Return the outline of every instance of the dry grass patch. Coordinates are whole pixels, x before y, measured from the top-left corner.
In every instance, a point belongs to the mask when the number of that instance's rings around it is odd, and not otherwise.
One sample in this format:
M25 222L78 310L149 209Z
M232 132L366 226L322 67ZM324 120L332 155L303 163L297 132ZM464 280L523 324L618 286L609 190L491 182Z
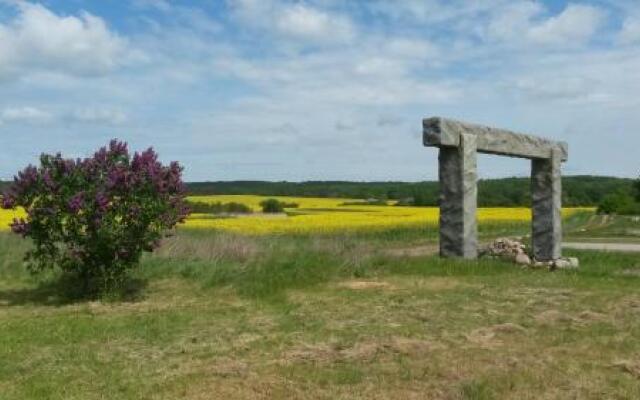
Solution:
M630 360L619 360L613 363L613 367L617 368L624 372L629 374L635 378L640 379L640 358Z
M573 322L574 319L569 315L558 310L552 309L554 310L547 310L540 313L534 316L534 320L538 323L542 325L553 325L561 323L568 323Z
M429 244L425 245L422 245L410 247L394 248L384 250L384 254L393 257L421 257L430 256L438 253L439 249L436 244Z
M395 286L394 286L388 282L380 281L372 281L354 280L350 280L352 281L340 282L337 287L355 290L380 289L395 289Z
M257 239L253 237L242 235L226 235L213 234L209 235L177 235L165 240L160 248L154 253L153 257L183 260L194 260L209 261L213 263L219 262L225 260L245 262L254 258L261 253L261 246Z
M482 348L492 348L504 345L501 336L515 334L526 333L526 329L518 324L510 323L502 323L504 324L499 324L488 327L479 328L474 330L466 336L468 341Z
M301 363L316 363L320 364L343 363L347 362L366 363L370 362L381 357L392 357L396 355L401 355L415 357L422 357L435 350L440 350L444 348L443 344L428 340L395 336L388 338L366 338L346 347L336 342L330 343L304 344L284 352L279 361L284 364Z

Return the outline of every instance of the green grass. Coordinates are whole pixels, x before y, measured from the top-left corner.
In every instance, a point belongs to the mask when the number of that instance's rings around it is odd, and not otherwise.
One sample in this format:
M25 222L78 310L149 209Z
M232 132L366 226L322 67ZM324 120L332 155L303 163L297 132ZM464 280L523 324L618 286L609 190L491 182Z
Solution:
M412 230L386 233L304 236L245 237L219 233L183 231L166 242L159 252L145 258L132 277L131 296L122 301L83 300L63 295L69 284L52 272L35 278L25 272L20 259L27 246L21 239L0 233L0 399L258 399L262 398L335 399L443 398L448 399L561 399L640 398L640 257L632 254L571 251L583 264L578 272L555 272L524 270L497 261L464 262L428 256L395 256L387 250L407 246L433 245L434 233ZM483 227L483 236L521 233L525 226Z
M572 218L566 228L567 229L566 240L608 242L612 241L619 242L640 243L640 216L635 216L595 215L591 213L582 213Z

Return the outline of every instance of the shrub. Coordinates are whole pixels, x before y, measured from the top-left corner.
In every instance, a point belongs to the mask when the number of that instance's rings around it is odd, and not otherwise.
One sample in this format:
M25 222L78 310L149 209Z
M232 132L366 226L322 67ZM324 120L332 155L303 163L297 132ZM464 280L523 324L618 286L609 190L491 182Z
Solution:
M387 200L374 198L368 198L370 199L343 202L341 205L344 206L369 206L367 205L376 206L387 206L388 204Z
M604 197L602 202L598 205L598 213L603 214L635 215L640 215L640 203L635 201L634 197L629 193L625 191L615 192Z
M233 202L225 203L218 202L212 203L199 202L195 202L187 201L190 211L194 213L215 214L229 213L244 214L248 214L253 212L250 207L242 203Z
M261 202L260 205L262 207L262 211L265 213L280 213L284 211L284 203L281 202L276 199L268 199Z
M107 289L119 284L127 271L137 265L143 252L149 252L159 245L166 232L184 219L189 212L184 202L184 187L181 177L182 169L176 161L165 167L158 161L156 153L151 149L130 156L126 143L113 140L109 145L98 150L92 157L81 160L64 159L60 154L40 156L40 167L30 165L16 176L12 185L4 191L2 208L9 209L22 206L27 214L26 219L15 219L11 225L12 232L32 240L34 246L26 255L27 266L33 273L58 266L65 272L77 275L82 281L84 291Z

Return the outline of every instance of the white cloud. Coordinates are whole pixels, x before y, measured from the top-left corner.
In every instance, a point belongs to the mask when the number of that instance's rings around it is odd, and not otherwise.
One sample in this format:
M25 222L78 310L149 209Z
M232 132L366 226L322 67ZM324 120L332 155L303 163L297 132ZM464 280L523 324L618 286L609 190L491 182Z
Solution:
M619 42L625 44L631 44L640 43L640 17L634 18L629 16L624 22L621 30L618 35Z
M74 111L70 116L72 120L80 122L115 125L119 125L127 121L127 115L122 110L107 108L81 108Z
M571 46L577 44L583 44L590 39L600 28L605 20L605 16L602 10L593 6L569 4L561 14L551 17L539 24L531 26L527 34L529 39L533 42L542 44L559 45L566 45Z
M0 159L17 167L34 154L33 139L39 139L37 152L64 142L65 147L82 154L110 139L110 126L119 125L135 148L155 145L164 157L181 159L187 167L187 179L374 179L378 178L419 179L437 176L436 152L425 152L420 143L420 120L427 115L441 115L572 140L571 170L589 173L595 164L607 164L587 147L596 147L602 133L592 126L618 125L618 139L639 146L637 135L640 82L640 54L634 45L637 14L618 12L605 1L592 2L597 7L573 4L553 13L543 2L523 0L414 0L345 2L340 0L227 0L230 8L200 4L190 7L163 0L139 0L132 6L114 7L113 18L130 17L134 28L120 35L109 29L108 21L76 11L66 14L31 4L1 20L0 41L0 79L10 71L21 78L0 81L0 99L11 99L12 103L0 103L0 123L26 139L12 141L13 150L5 150ZM612 173L625 172L638 161L620 146L610 151L616 162L609 162ZM149 60L131 68L120 68L133 50L145 53ZM579 126L574 137L565 134L571 124ZM2 105L35 105L1 110ZM496 168L496 175L511 173L509 169ZM620 33L612 30L626 19Z
M3 109L0 113L0 121L7 123L40 123L50 121L54 116L50 113L36 107L26 106L21 107L8 107Z
M134 0L133 3L136 7L143 8L155 9L164 12L170 12L173 8L171 4L166 0Z
M492 39L519 46L524 42L533 45L561 47L575 47L584 45L597 33L604 23L606 16L601 9L593 6L570 4L558 15L546 16L546 9L541 3L529 2L515 2L507 6L499 8L494 12L487 26L487 36Z
M0 123L12 123L16 125L33 124L52 126L61 121L65 121L79 123L88 123L96 125L120 125L126 122L128 119L127 115L121 110L116 108L100 107L82 107L69 111L63 111L59 110L54 112L42 108L30 106L22 106L20 107L6 107L0 111Z
M352 39L354 35L354 29L349 20L344 17L324 12L302 4L295 4L290 6L282 7L275 19L276 28L282 33L294 37L316 41L324 41L328 40L337 41L347 41Z
M487 35L492 39L504 41L510 41L521 40L526 33L532 23L532 19L543 12L544 8L540 3L530 2L514 2L514 3L500 9L495 12L488 24L487 29Z
M127 41L115 33L109 30L104 20L86 12L82 12L77 16L58 16L42 5L20 1L16 5L18 12L17 17L8 23L0 24L0 77L9 74L20 74L30 70L53 70L69 74L88 75L99 75L113 70L122 64L127 54Z
M518 92L523 94L532 100L574 102L572 101L587 99L591 93L594 83L582 77L552 76L539 77L525 76L517 79L511 86Z
M399 38L389 38L385 40L386 44L386 48L392 56L407 59L430 60L435 59L441 56L441 51L435 44L423 39L410 39L397 37Z
M342 43L351 41L356 34L356 28L347 16L321 9L305 3L291 3L278 0L229 0L232 9L239 20L252 27L261 29L282 37L314 43Z

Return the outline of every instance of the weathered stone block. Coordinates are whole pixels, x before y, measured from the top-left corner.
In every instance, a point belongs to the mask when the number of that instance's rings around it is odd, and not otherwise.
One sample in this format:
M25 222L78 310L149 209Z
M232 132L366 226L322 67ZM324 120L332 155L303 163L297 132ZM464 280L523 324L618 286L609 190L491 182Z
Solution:
M477 198L477 171L476 138L472 135L462 135L461 140L461 147L451 148L444 147L440 149L439 160L439 169L441 190L440 199L440 254L444 257L454 257L477 258L477 222L476 218Z
M550 158L553 151L558 151L562 162L568 159L568 147L566 143L553 141L535 136L515 133L507 130L492 128L438 117L423 119L423 140L425 146L440 147L459 147L461 134L476 135L478 152L524 158Z
M532 164L531 186L532 194L532 242L534 259L542 261L553 260L561 257L562 224L561 207L561 200L562 196L560 164L561 155L555 150L550 159L533 159Z

